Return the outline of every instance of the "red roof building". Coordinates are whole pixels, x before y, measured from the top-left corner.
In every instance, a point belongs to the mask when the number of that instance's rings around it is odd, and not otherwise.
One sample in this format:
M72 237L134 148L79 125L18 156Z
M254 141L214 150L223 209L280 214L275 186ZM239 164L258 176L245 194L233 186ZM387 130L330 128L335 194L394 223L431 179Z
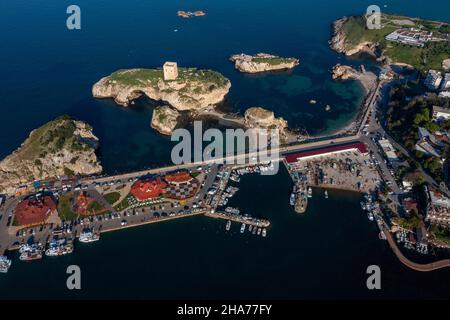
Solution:
M44 196L42 197L31 197L20 202L15 209L15 219L18 225L23 226L33 225L45 223L45 222L52 212L56 210L56 204L52 197L48 196Z
M131 188L131 193L136 199L140 201L144 201L150 199L156 198L163 194L165 189L168 185L159 177L155 178L151 178L138 180Z
M363 143L357 142L355 143L351 143L322 148L306 151L289 154L285 156L286 162L289 164L297 162L299 160L321 156L329 155L344 152L351 151L355 151L357 150L363 154L366 154L368 151L367 146Z
M188 171L177 171L177 172L169 174L166 174L164 177L165 180L169 183L177 184L184 183L191 181L193 178Z

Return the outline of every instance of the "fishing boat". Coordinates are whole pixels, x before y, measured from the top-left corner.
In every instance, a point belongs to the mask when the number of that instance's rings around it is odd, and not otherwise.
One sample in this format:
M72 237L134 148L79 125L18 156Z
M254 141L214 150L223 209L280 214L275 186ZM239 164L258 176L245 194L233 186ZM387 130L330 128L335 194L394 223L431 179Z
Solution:
M228 220L226 226L226 230L229 231L231 227L231 220Z
M19 258L22 261L30 261L42 259L43 255L42 254L42 250L38 249L33 249L22 253L21 254Z
M80 235L79 240L80 242L85 243L89 243L97 241L100 239L100 235L98 233L94 233L93 229L86 228Z

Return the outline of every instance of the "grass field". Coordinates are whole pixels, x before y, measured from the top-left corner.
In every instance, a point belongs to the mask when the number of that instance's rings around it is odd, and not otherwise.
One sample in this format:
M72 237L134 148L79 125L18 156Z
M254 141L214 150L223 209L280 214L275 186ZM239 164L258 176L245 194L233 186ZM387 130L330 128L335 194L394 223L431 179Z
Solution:
M62 195L59 199L58 206L57 210L58 210L59 217L63 220L69 221L75 219L79 216L78 215L72 211L70 202L71 200L72 195L70 194L66 194L68 195Z
M118 192L113 192L103 195L103 196L108 203L112 205L118 201L120 197L120 193Z

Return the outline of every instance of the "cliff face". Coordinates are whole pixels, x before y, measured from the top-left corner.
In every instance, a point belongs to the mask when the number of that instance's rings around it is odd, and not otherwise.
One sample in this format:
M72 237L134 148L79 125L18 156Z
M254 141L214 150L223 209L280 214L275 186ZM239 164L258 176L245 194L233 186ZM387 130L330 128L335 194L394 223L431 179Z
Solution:
M242 72L249 73L255 73L271 71L276 70L291 69L299 64L299 60L295 58L284 58L277 56L269 54L263 53L259 53L255 55L248 55L241 53L243 54L235 54L230 57L230 61L234 62L235 68Z
M162 134L166 135L170 135L175 128L178 123L178 119L180 115L178 111L173 109L168 106L161 106L154 109L152 114L151 127L153 128Z
M71 174L87 175L100 173L102 168L95 154L95 149L98 145L98 138L93 134L92 129L89 125L83 122L73 120L66 116L64 116L50 122L37 129L33 130L28 137L19 148L0 162L0 193L5 193L12 194L19 185L24 184L29 184L35 180L39 180Z
M94 85L92 89L93 96L97 98L113 98L117 104L124 106L128 106L131 101L143 94L154 100L165 101L178 110L200 110L212 105L214 105L222 101L229 90L231 86L230 81L219 73L209 70L204 70L179 68L177 80L165 81L162 69L136 69L120 70L108 76L103 78Z

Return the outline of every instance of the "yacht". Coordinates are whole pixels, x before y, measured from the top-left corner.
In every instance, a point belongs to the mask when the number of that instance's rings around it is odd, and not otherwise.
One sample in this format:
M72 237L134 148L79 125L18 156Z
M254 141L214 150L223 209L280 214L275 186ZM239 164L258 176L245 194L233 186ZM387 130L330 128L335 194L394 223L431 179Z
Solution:
M231 227L231 220L228 220L226 226L226 230L229 231Z
M373 221L374 219L374 217L371 211L369 209L367 212L367 215L370 221Z
M266 237L267 233L267 232L266 228L263 228L262 232L262 236L265 237Z
M308 198L312 198L312 188L310 187L308 187L307 192L307 196Z
M257 233L257 235L261 235L261 233L262 229L260 228L258 228Z
M328 199L328 193L326 189L324 193L325 199Z
M240 233L244 233L245 231L246 226L243 222L240 229Z
M296 196L294 192L292 192L290 198L290 204L291 206L295 205Z
M248 227L249 231L250 232L251 232L253 228L253 225L249 225L249 229Z
M9 259L5 256L0 256L0 273L7 273L12 263L10 259Z

